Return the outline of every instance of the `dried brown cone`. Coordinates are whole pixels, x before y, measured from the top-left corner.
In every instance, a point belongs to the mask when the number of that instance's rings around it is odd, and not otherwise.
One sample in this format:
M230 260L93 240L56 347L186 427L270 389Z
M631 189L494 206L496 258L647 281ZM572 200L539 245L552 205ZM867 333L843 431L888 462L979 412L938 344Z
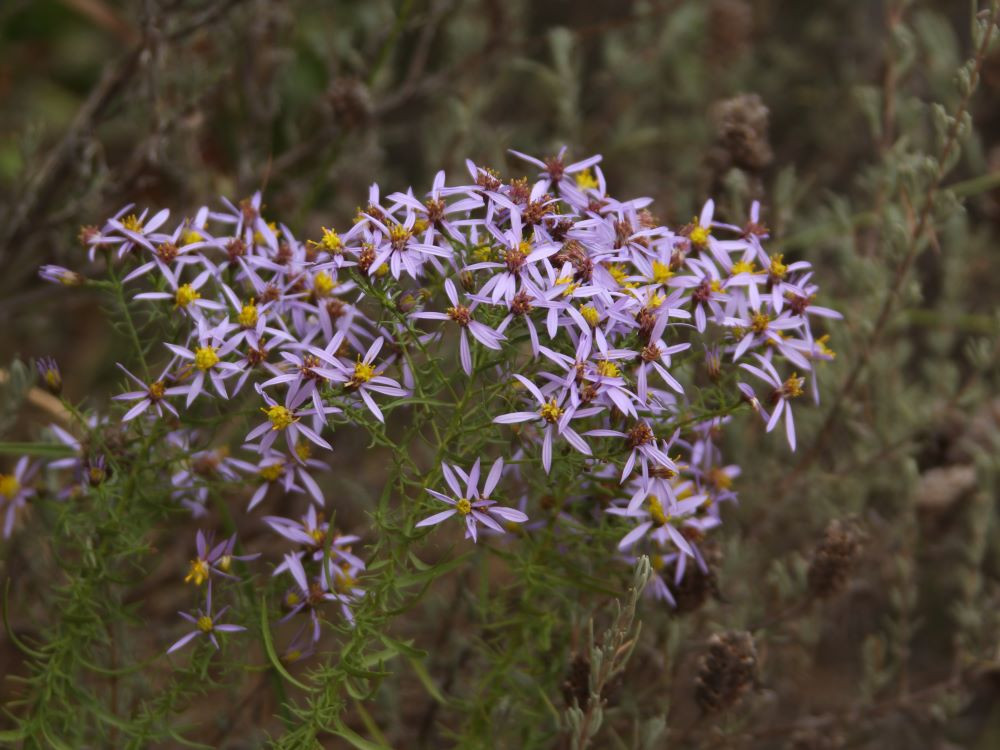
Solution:
M715 144L709 158L716 173L721 175L734 166L752 173L760 172L773 161L773 151L769 141L768 125L769 121L769 110L757 94L741 94L735 97L717 102L712 106L711 115L715 130Z
M707 653L700 660L695 690L695 698L702 711L709 713L721 711L731 707L757 682L758 660L753 638L748 631L732 631L721 634L715 634L710 639Z
M808 590L813 597L820 599L828 598L840 592L845 588L858 555L861 551L860 534L852 524L835 519L829 523L825 530L823 538L816 549L807 574Z
M708 570L704 571L697 565L693 565L688 568L679 583L675 584L670 579L669 584L676 603L676 612L681 615L699 610L710 598L718 597L718 588L716 575L710 564Z
M585 711L590 701L590 688L589 684L591 667L589 659L584 654L574 654L566 673L562 687L563 698L566 704L571 707L575 705ZM601 690L601 698L603 703L607 705L614 705L619 701L624 676L620 673L611 677Z

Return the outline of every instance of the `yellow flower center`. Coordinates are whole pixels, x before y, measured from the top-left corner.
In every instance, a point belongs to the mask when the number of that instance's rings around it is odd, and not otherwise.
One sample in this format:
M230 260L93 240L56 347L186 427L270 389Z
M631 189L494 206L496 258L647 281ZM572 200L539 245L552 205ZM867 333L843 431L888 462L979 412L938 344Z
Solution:
M551 398L548 402L543 405L540 410L540 416L549 423L553 423L557 422L564 411L557 403L555 398Z
M626 284L627 274L624 268L619 264L611 264L608 268L609 272L618 284L622 285Z
M256 325L259 316L257 307L253 298L247 304L243 306L240 312L236 317L240 325L245 328L251 328Z
M17 495L21 488L21 485L15 475L0 474L0 495L9 500Z
M262 410L267 416L272 425L272 430L283 430L292 424L297 420L285 406L277 404L266 409L262 408Z
M787 273L787 265L782 262L783 258L783 254L775 254L770 256L770 261L769 274L776 279L783 279Z
M212 618L207 615L203 615L197 619L197 626L199 630L205 633L213 631L214 625Z
M300 440L295 444L295 452L299 459L303 461L306 461L312 457L312 450L311 445L308 441Z
M597 180L589 167L576 173L574 176L577 187L582 190L593 189L597 189L599 185Z
M203 236L197 231L193 229L186 229L182 236L182 245L192 244L203 240Z
M666 299L661 295L657 294L653 294L650 298L647 307L650 310L659 308L663 303Z
M615 378L620 376L620 371L616 364L608 360L602 360L597 362L596 368L599 375L606 377L610 377Z
M765 312L757 312L752 315L751 322L751 327L754 332L759 334L766 331L771 320L769 315Z
M756 272L755 265L752 261L745 261L741 260L733 264L730 274L734 276L743 273L751 274Z
M600 319L600 314L594 306L590 305L584 305L579 310L582 316L590 327L596 328Z
M337 282L332 278L330 274L325 271L321 271L314 276L314 294L318 297L324 297L329 295L333 289L337 286Z
M148 390L148 394L150 399L155 401L163 398L165 394L165 384L161 381L157 381L149 385Z
M489 244L480 244L472 250L471 257L478 262L485 262L490 260L493 256L493 250Z
M669 264L661 261L654 261L652 265L653 269L653 282L660 284L665 284L675 273L670 269Z
M189 571L184 580L185 583L192 582L197 586L201 585L206 581L209 576L209 566L205 560L199 558L191 561Z
M341 252L343 248L343 242L335 230L322 227L323 235L321 240L318 244L330 252L336 254Z
M371 365L364 362L359 358L355 365L354 373L352 379L353 383L360 384L370 381L375 376L375 368Z
M394 246L401 247L408 241L411 235L410 231L401 225L393 225L390 229L389 239Z
M651 495L647 498L650 506L649 512L654 524L657 526L662 526L669 522L669 517L665 514L661 503L657 497Z
M830 338L829 334L825 334L814 341L822 354L833 359L836 355L835 351L828 346L828 342Z
M195 351L195 366L200 370L205 371L215 366L221 360L216 352L216 348L211 346L198 347Z
M126 229L133 232L141 232L143 227L142 223L136 214L128 214L122 221L122 226Z
M193 288L191 284L183 284L176 289L175 298L175 307L181 308L185 308L196 300L201 298L200 293Z
M260 468L258 471L259 476L266 481L270 482L274 482L284 474L284 466L282 462L278 462Z
M349 573L348 565L346 563L341 566L341 573L335 577L335 587L339 593L348 593L356 584L356 578Z
M472 508L471 503L467 498L460 498L456 504L456 508L459 514L464 516L469 514Z
M709 229L700 225L696 218L694 228L690 231L689 238L692 244L697 247L702 247L708 244L710 233Z
M787 399L794 398L801 396L803 392L802 386L804 382L803 378L797 376L797 373L793 373L783 384L781 391L783 396Z
M723 490L727 490L731 489L733 482L732 477L720 468L716 467L709 472L708 478L710 483L718 489Z
M220 557L218 564L219 568L224 572L228 572L230 570L232 563L232 556L227 554Z

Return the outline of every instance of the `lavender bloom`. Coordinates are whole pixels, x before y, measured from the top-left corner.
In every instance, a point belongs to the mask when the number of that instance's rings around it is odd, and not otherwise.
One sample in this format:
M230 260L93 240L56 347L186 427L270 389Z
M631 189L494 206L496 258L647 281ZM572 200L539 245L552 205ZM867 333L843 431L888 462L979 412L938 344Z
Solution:
M740 366L763 380L773 388L770 401L774 408L767 422L767 432L773 430L783 413L785 414L786 434L790 448L794 451L796 447L796 436L790 400L801 395L804 379L794 373L787 379L783 381L772 364L760 355L755 355L762 367L760 368L742 362Z
M139 416L151 407L155 410L158 417L162 418L165 411L178 418L178 413L174 407L163 399L169 396L188 394L189 388L185 386L166 386L168 374L173 365L168 365L153 383L147 384L132 373L118 362L117 366L143 390L122 393L113 397L114 400L131 401L139 401L122 416L122 422L127 422Z
M331 353L340 349L340 343L344 338L343 334L338 334L326 349L310 348L310 353L318 359L332 365L333 369L323 368L315 368L315 372L334 381L343 382L347 390L358 394L368 409L380 422L384 422L384 416L368 391L399 397L408 395L398 382L383 375L384 366L376 367L373 362L386 341L380 336L374 340L367 350L363 358L359 356L355 364L346 364Z
M284 432L289 451L296 456L296 444L300 435L311 442L327 450L332 450L332 446L318 434L316 425L312 428L302 423L303 417L312 416L315 422L323 420L327 414L340 412L336 407L323 407L322 411L299 408L308 396L308 391L300 390L294 398L287 398L284 404L280 404L263 391L258 384L257 389L267 404L267 408L261 408L268 420L247 433L246 441L262 438L258 446L260 452L266 452L273 444L279 432Z
M0 511L4 514L3 531L4 538L10 537L17 514L24 508L29 498L35 495L35 490L27 485L35 475L38 467L30 465L28 457L24 456L19 459L12 473L8 474L0 474Z
M573 418L592 416L602 410L596 407L582 409L553 397L547 399L535 385L521 375L515 374L514 377L528 390L538 403L540 408L537 412L513 412L496 417L492 421L497 424L510 424L528 421L537 421L544 431L542 455L542 461L545 472L549 473L551 466L553 438L557 435L563 437L577 450L588 457L593 453L581 436L568 425Z
M55 265L42 265L39 270L39 275L42 279L51 283L67 286L80 286L87 280L84 276L76 272L61 266Z
M60 370L56 361L52 356L41 357L36 360L36 367L40 378L48 391L54 395L60 395L62 388L62 378Z
M224 336L231 327L227 320L211 328L204 320L199 319L196 338L198 344L193 350L169 343L164 344L177 356L191 362L195 371L194 378L187 390L186 406L190 407L194 400L203 392L206 372L215 389L222 398L229 399L223 382L227 376L240 370L239 366L221 359L232 351L235 347L233 343L224 341Z
M480 476L480 459L477 459L468 475L457 466L451 467L442 462L442 472L445 480L454 497L449 496L428 488L427 492L439 500L453 507L428 517L417 523L415 527L422 527L436 525L457 514L465 520L466 536L477 542L477 524L482 524L488 528L503 534L505 530L497 520L515 523L522 523L528 520L527 514L515 509L496 505L489 497L499 482L503 471L503 458L498 458L493 464L480 492L478 488Z
M617 549L624 550L629 548L649 533L650 538L662 545L671 542L685 554L691 556L695 555L692 547L676 525L684 522L685 518L692 515L707 499L707 495L695 495L680 501L665 511L660 499L653 494L647 498L649 510L614 507L607 509L607 513L626 517L646 519L621 538Z
M488 348L495 350L501 350L500 342L506 340L506 336L502 332L490 328L484 324L472 319L472 313L476 307L475 303L468 307L461 304L453 281L449 278L445 280L445 290L452 307L448 308L447 313L425 312L413 313L411 317L416 318L440 320L453 320L460 328L460 358L464 372L468 375L472 376L472 366L471 353L467 336L468 331L475 339Z
M224 607L213 615L212 610L212 587L210 582L207 591L206 605L204 610L198 609L194 615L184 612L179 612L180 616L196 626L196 629L182 637L167 650L168 655L178 650L198 636L207 636L215 648L219 650L220 646L215 634L221 632L236 632L245 631L246 627L229 624L222 624L218 621L230 607Z

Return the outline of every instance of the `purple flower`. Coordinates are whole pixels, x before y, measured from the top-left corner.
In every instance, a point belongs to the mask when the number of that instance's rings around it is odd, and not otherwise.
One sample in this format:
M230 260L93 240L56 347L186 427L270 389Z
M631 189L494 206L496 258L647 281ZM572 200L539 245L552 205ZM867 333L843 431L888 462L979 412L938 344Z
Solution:
M327 450L332 450L332 446L317 433L325 421L325 414L340 412L336 407L323 407L322 411L299 408L309 395L308 391L300 390L294 398L287 398L283 405L271 398L258 384L257 389L267 403L267 407L260 410L267 416L267 421L256 427L247 434L246 441L262 438L257 449L264 454L270 448L280 432L284 432L289 450L293 455L297 455L296 444L300 435L311 442ZM313 416L313 428L303 424L302 419L307 416Z
M24 508L29 498L35 495L35 490L27 485L37 471L37 465L30 465L28 457L24 456L19 459L13 472L9 474L0 474L0 512L4 514L3 531L4 538L9 538L18 512Z
M471 334L475 339L488 348L495 350L501 350L500 342L506 340L506 336L502 332L493 329L473 319L472 314L476 307L475 303L467 307L461 304L453 281L449 277L444 284L446 293L452 305L446 313L426 312L415 313L410 316L416 318L442 320L453 320L460 328L460 357L463 369L466 374L472 376L472 362L467 333Z
M86 280L84 276L76 272L61 266L55 265L42 265L39 270L39 276L44 280L49 282L66 286L81 286Z
M519 411L501 415L493 419L494 424L510 424L536 420L544 430L542 452L542 462L545 472L549 473L551 466L553 440L555 436L564 437L576 450L587 456L593 455L591 450L582 437L568 425L573 418L592 416L603 411L597 407L579 409L572 404L554 397L546 398L539 388L518 373L513 376L528 390L538 403L540 408L537 412Z
M217 650L221 648L215 634L221 632L235 632L246 631L245 627L236 625L219 623L219 619L225 614L229 607L224 607L213 615L212 610L212 587L210 582L207 591L206 605L204 610L198 609L193 615L185 612L179 612L180 616L196 626L196 629L182 637L167 650L168 655L181 648L198 636L207 636Z
M498 458L493 464L480 492L478 488L480 476L480 459L477 459L468 475L457 466L451 467L442 462L442 472L445 480L454 497L449 496L428 488L427 492L439 500L451 506L450 509L437 513L417 523L415 527L422 527L436 525L457 514L464 519L467 537L477 542L477 524L481 524L497 532L504 533L504 529L498 521L522 523L528 520L527 516L519 510L496 505L489 497L501 479L503 468L503 458Z
M796 436L790 400L801 395L804 379L793 373L787 380L782 380L771 363L759 355L755 355L761 366L760 368L742 362L740 366L763 380L773 388L770 399L774 410L768 419L765 411L763 415L767 421L767 432L773 430L783 413L785 414L786 434L790 448L794 451L796 447Z

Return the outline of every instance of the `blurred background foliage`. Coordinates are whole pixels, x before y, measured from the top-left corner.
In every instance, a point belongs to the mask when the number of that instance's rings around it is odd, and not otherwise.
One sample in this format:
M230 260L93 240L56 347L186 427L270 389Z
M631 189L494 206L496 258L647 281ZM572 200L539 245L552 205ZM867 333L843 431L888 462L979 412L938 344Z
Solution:
M507 148L547 155L566 143L575 157L600 151L612 194L653 196L658 217L682 225L713 195L723 218L742 224L751 200L760 199L775 249L813 262L828 304L847 316L832 332L837 359L823 371L824 405L797 410L803 445L794 457L749 419L727 435L725 455L745 468L738 485L742 500L718 536L714 576L680 613L641 608L645 636L609 708L600 747L787 747L997 747L1000 743L1000 653L997 649L1000 559L996 520L999 404L997 393L1000 195L1000 51L981 56L974 80L958 71L977 49L977 4L952 0L794 3L765 0L315 0L6 0L0 7L0 307L5 414L27 399L26 416L2 421L7 440L36 437L41 421L15 359L54 354L62 366L68 398L94 405L117 384L113 366L121 350L91 294L45 286L35 275L43 262L87 270L77 232L131 203L187 213L223 194L236 200L263 189L266 212L307 236L347 223L375 180L384 190L428 189L438 167L460 181L466 156L512 177L526 173ZM491 613L471 598L447 640L409 634L433 650L432 675L462 706L400 707L406 688L390 683L371 710L394 747L432 747L436 741L521 748L530 736L516 719L538 696L523 686L541 656L551 679L573 681L578 632L548 632L555 621L519 623L518 652L494 660L490 675L463 667L483 646L479 629ZM755 636L757 669L737 707L711 693L711 671L739 639L708 643L712 634L748 630ZM419 622L434 622L461 601L462 578L426 601ZM273 724L262 709L255 725L216 742L239 748ZM9 548L0 577L17 575L27 541ZM0 672L16 671L20 656L5 640ZM361 464L356 481L378 488L378 468ZM645 720L666 716L669 736ZM558 688L545 699L563 707Z

